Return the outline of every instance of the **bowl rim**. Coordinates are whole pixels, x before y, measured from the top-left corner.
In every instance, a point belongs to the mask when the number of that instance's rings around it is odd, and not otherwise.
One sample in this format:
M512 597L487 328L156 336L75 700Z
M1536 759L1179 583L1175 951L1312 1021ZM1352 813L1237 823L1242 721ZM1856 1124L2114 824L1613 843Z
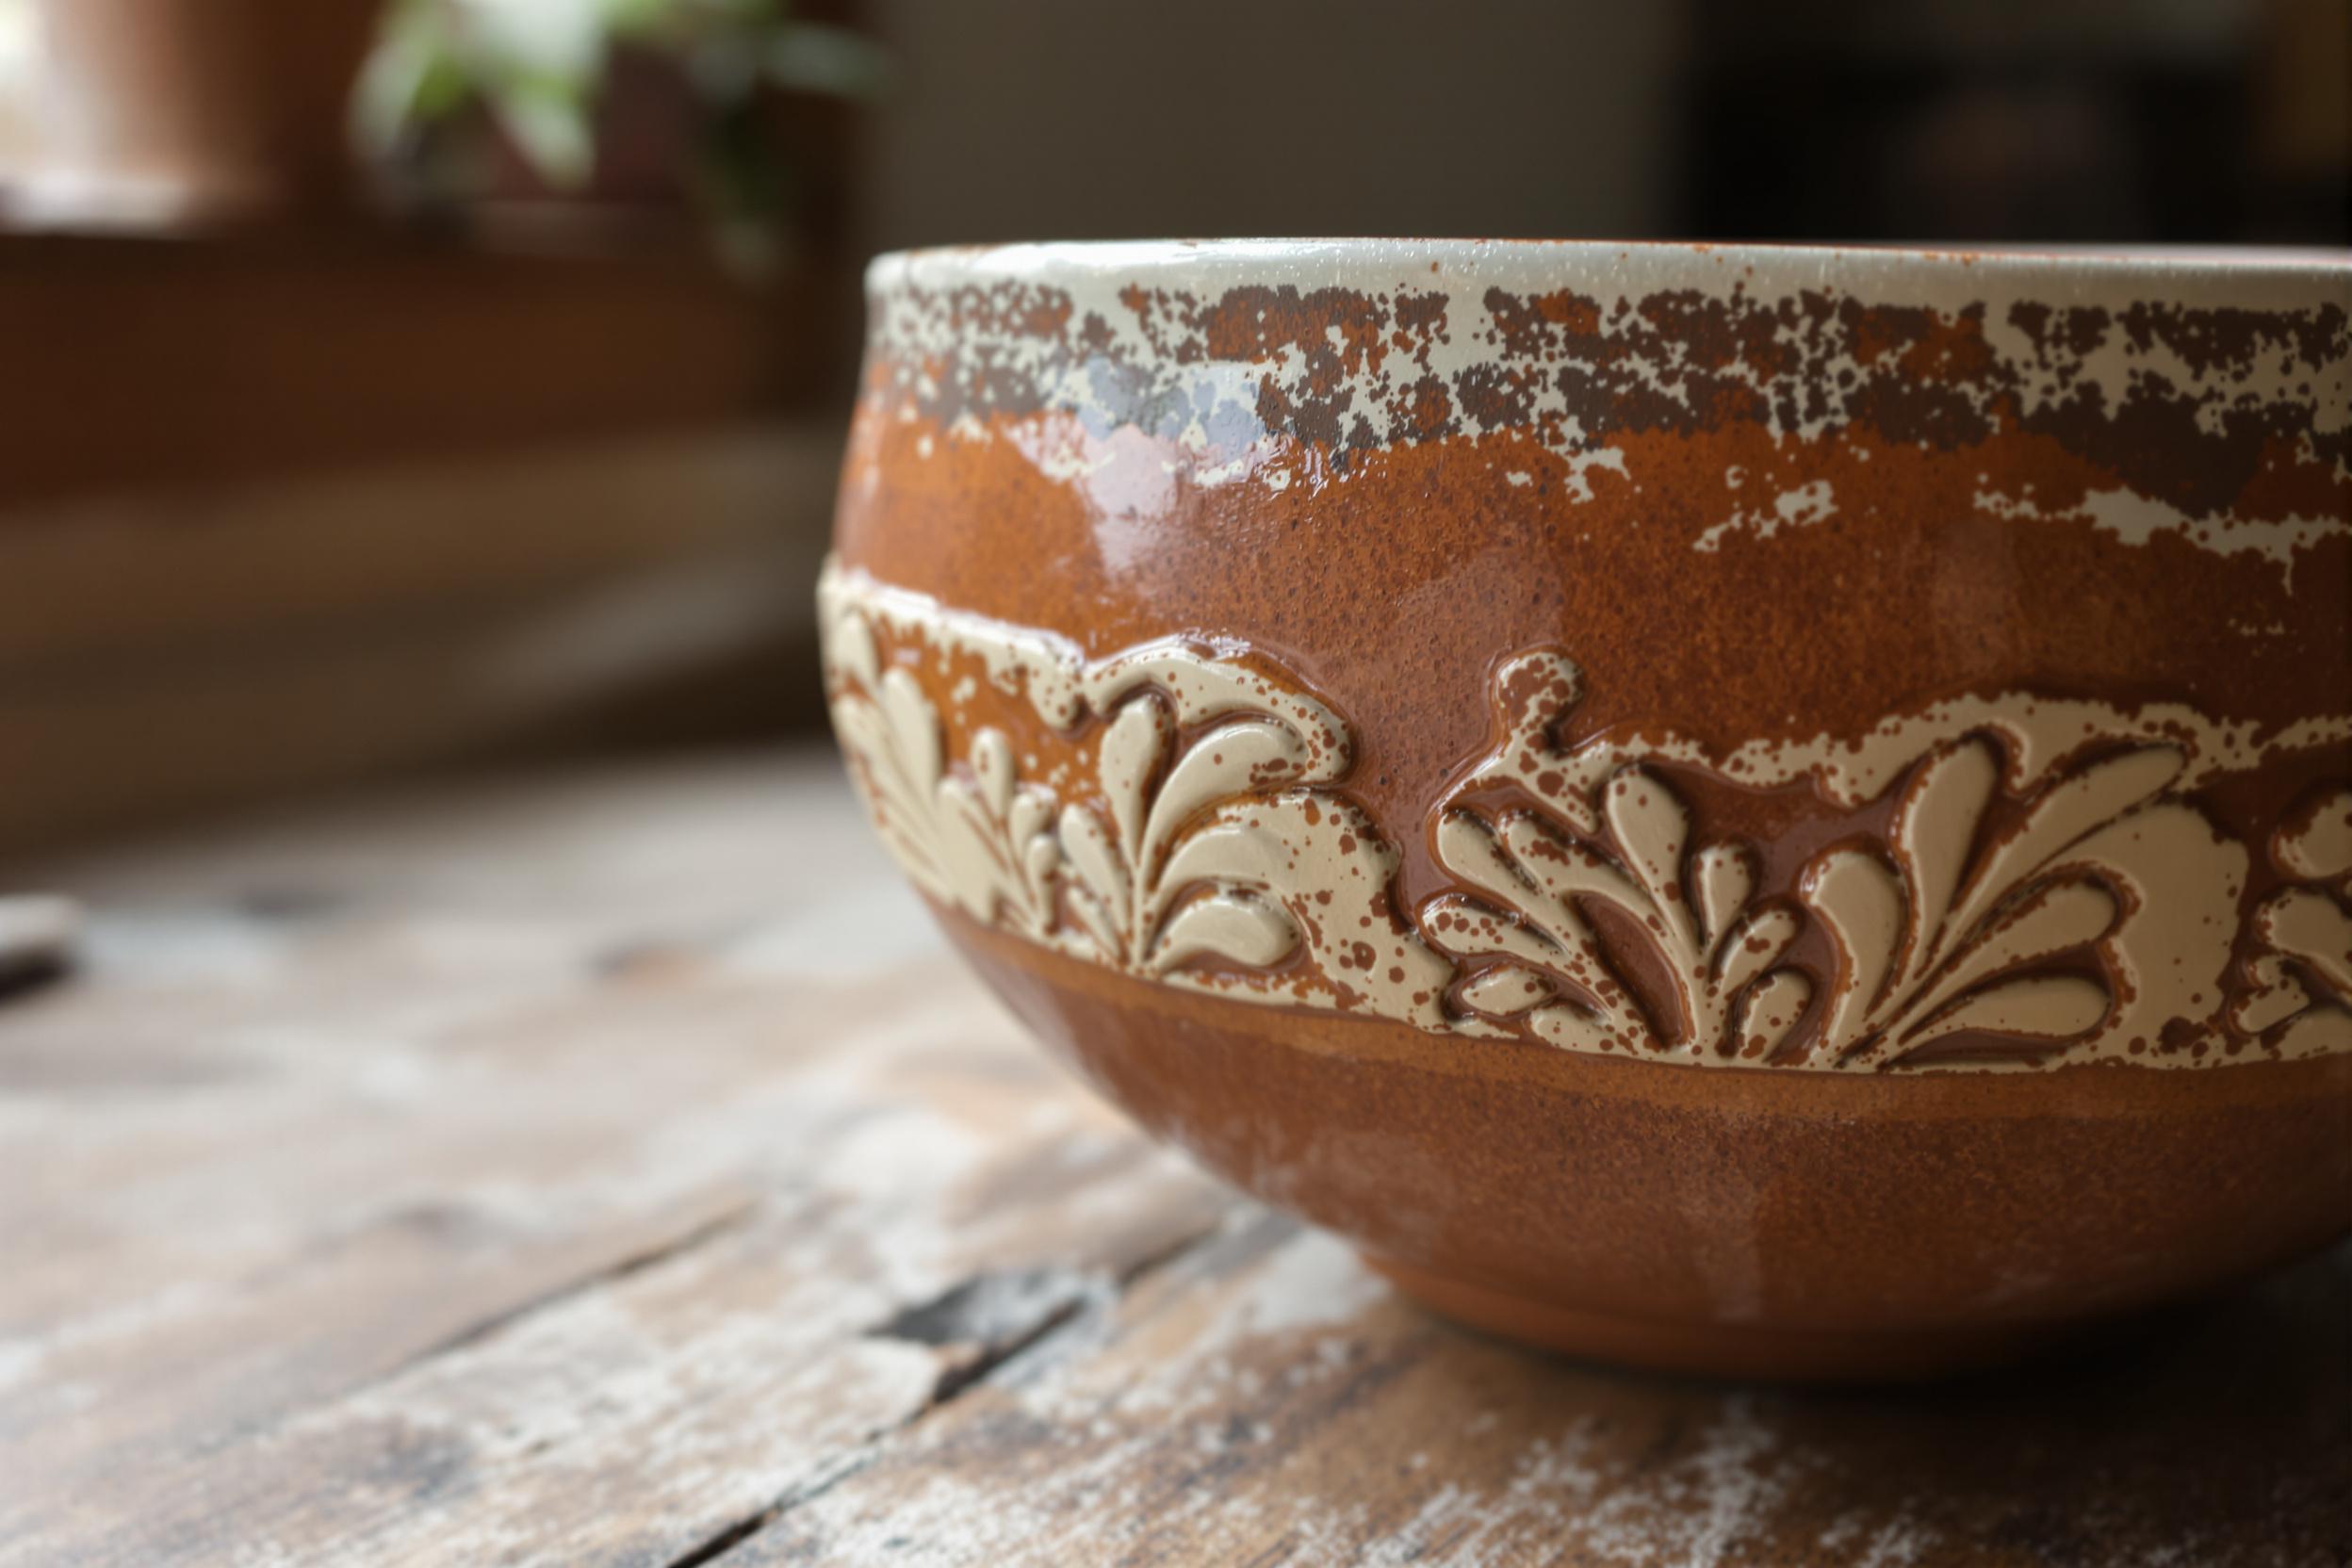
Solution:
M1733 241L1339 237L1057 240L916 247L881 253L867 265L868 294L999 282L1089 286L1138 281L1229 286L1257 281L1384 288L1430 280L1547 286L1605 286L1630 294L1660 287L1743 286L1759 294L1811 288L1864 294L1957 296L1975 288L2004 294L2046 291L2091 302L2178 293L2268 306L2337 302L2352 313L2352 247L2066 245L2019 242L1951 246L1874 242L1806 243Z

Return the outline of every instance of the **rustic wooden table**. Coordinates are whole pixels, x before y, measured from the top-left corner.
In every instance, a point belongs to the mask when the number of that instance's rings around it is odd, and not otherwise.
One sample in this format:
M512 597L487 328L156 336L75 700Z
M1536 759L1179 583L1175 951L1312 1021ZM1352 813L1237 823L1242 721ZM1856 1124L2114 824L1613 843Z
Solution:
M1907 1396L1809 1396L1648 1380L1541 1359L1449 1329L1397 1302L1338 1246L1238 1199L1147 1144L1037 1054L954 960L879 858L828 757L812 753L478 787L50 871L95 909L81 973L0 1004L0 1564L762 1564L1398 1563L2344 1564L2352 1554L2352 1268L2341 1255L2219 1301L2118 1329L2071 1360Z

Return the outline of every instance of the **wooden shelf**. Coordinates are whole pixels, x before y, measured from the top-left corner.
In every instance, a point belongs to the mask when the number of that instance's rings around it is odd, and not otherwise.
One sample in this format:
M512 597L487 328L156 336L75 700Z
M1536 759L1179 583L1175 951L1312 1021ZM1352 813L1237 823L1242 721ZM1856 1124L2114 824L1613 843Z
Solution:
M277 797L341 777L571 735L590 721L615 744L714 722L764 732L813 716L812 594L844 432L837 419L774 416L675 433L543 442L511 453L374 466L306 478L49 503L0 518L0 857L205 809Z
M176 238L40 233L0 235L0 342L9 371L0 382L0 530L19 506L80 495L212 485L353 466L500 452L527 445L714 423L846 398L856 314L854 290L844 270L805 266L755 285L730 275L689 231L648 242L568 253L493 251L462 240L355 226L348 229L266 231Z

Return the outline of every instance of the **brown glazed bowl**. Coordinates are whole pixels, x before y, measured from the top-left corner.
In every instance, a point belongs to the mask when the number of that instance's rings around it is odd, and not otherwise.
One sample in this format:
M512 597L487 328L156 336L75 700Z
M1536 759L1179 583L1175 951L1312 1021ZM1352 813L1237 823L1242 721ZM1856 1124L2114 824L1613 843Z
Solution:
M2216 1283L2328 1243L2352 1212L2352 261L1545 243L1272 241L1024 247L888 256L871 271L872 338L821 609L833 718L883 838L974 966L1057 1052L1146 1126L1248 1191L1347 1237L1410 1295L1473 1326L1599 1358L1717 1374L1849 1380L1925 1375L2004 1357L2055 1331Z

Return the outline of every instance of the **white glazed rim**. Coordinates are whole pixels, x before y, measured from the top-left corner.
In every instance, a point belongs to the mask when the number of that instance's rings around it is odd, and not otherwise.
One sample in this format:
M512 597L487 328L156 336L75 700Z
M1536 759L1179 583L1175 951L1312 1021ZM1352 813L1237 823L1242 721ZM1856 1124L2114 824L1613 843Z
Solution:
M2333 302L2352 309L2352 252L2265 248L1835 245L1542 239L1371 238L1367 237L1067 241L918 249L884 253L869 264L869 294L1005 283L1081 287L1115 282L1199 290L1263 284L1382 289L1473 284L1533 292L1570 288L1631 296L1685 286L1718 292L1736 285L1766 297L1821 288L1869 302L1939 303L1995 296L2040 298L2057 303L2176 300L2257 308L2295 308Z

